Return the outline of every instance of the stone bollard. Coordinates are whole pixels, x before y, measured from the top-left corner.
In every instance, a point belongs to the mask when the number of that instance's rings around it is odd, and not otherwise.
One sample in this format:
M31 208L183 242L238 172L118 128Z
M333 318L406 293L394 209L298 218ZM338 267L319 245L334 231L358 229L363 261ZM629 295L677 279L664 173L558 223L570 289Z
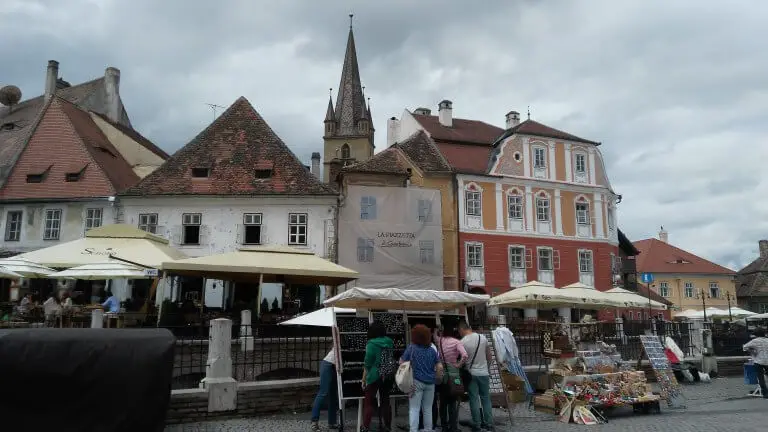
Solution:
M220 318L210 321L210 333L208 358L206 366L206 376L201 383L203 388L207 389L209 399L208 412L232 411L236 409L237 403L237 383L232 374L231 342L232 320Z
M104 315L104 311L103 310L99 308L100 309L95 309L92 311L91 324L91 328L103 328Z
M252 329L252 310L241 310L240 338L241 352L248 352L253 351L254 343L254 339Z

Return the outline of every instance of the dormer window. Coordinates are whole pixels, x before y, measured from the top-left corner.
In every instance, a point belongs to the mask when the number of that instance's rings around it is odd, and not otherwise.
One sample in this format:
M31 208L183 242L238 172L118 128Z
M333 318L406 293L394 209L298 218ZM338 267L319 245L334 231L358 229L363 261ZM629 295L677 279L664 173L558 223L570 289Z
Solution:
M267 179L271 178L272 174L272 170L270 169L257 169L254 171L254 175L256 179Z
M15 126L16 126L15 123L11 122L7 122L9 123L4 123L1 125L0 126L0 130L5 131L9 131L14 130Z
M68 182L76 182L80 180L81 175L80 171L75 173L66 173L65 177L65 181Z
M206 167L195 167L197 168L192 168L191 172L192 178L208 178L210 175L210 168Z
M80 165L71 166L66 169L65 174L65 182L76 182L80 180L84 171L86 170L87 164L78 164Z
M26 178L26 182L29 183L42 183L42 182L44 178L44 174L28 174Z

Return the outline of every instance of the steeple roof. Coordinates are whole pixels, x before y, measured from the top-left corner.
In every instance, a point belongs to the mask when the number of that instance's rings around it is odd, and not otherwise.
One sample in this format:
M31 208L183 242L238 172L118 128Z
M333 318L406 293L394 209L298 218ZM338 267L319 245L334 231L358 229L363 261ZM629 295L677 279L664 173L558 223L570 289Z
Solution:
M325 121L333 121L335 120L335 116L332 98L332 96L329 96L329 100L326 114Z
M353 31L352 27L350 26L342 72L335 109L335 117L337 124L335 136L360 136L357 126L357 122L362 119L368 117L360 76Z

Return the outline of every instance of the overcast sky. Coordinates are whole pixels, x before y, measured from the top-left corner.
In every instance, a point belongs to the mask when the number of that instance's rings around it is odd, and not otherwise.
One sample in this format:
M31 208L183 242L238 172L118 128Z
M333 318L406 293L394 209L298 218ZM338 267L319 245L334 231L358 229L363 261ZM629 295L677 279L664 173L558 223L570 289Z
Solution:
M371 99L378 151L386 144L386 119L421 105L435 109L442 98L452 99L455 117L477 119L502 126L504 114L513 108L523 113L529 105L534 120L601 142L613 188L624 197L619 213L619 225L633 240L654 236L663 224L673 244L736 269L757 257L757 239L768 238L768 144L764 141L768 126L768 58L764 48L768 35L768 2L748 1L656 1L493 0L281 1L93 0L2 0L0 15L0 84L18 84L26 97L42 94L47 60L59 60L61 77L75 84L102 75L106 65L122 70L121 94L135 128L171 153L187 142L212 120L213 113L206 103L228 106L243 94L303 161L309 163L310 152L322 150L323 121L330 87L338 87L348 28L348 12L355 12L355 34L363 82Z

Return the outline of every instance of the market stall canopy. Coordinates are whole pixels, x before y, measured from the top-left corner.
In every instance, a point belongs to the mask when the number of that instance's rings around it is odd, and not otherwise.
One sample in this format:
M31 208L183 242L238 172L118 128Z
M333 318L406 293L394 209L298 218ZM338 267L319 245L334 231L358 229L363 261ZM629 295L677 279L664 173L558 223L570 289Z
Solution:
M622 307L649 308L649 299L629 290L617 287L606 291L607 294L617 297L622 304L626 305ZM667 310L667 306L662 303L651 299L650 304L651 309L658 310Z
M768 313L762 313L764 314L760 314L752 315L746 318L748 320L759 320L768 319Z
M333 327L334 323L334 314L343 313L355 313L356 309L348 309L336 307L328 307L301 315L279 323L277 325L300 325L320 327Z
M25 278L45 278L51 274L56 273L56 270L45 266L33 260L25 258L23 255L19 255L10 258L0 259L0 264L6 271L10 271Z
M574 295L580 297L583 302L584 308L595 308L593 309L607 308L626 307L627 305L619 299L609 294L598 290L593 287L578 282L566 286L560 289L569 291L569 295Z
M726 310L726 312L730 312L729 316L740 317L745 317L757 315L755 312L753 312L737 307L733 307L729 309L731 310Z
M552 285L537 281L531 281L498 296L491 298L489 302L489 306L496 306L520 308L536 308L540 306L555 307L579 306L584 304L584 301L576 295L573 295L567 290L557 288Z
M0 267L0 279L18 279L22 277L21 275L5 268L1 266Z
M689 310L691 309L675 314L675 318L682 317L693 319L704 319L704 312L700 310ZM724 310L717 308L711 307L706 309L706 318L730 316L727 310Z
M491 298L487 295L472 294L456 291L408 290L394 288L370 289L355 287L326 300L323 304L330 306L359 309L394 310L433 311L447 311L463 306L486 303Z
M150 268L159 268L163 262L186 258L185 254L169 245L166 239L129 225L121 224L113 224L95 228L87 231L84 238L60 244L20 255L19 257L42 264L49 267L60 268L69 268L83 265L103 262L111 257Z
M59 279L101 280L121 278L122 279L142 279L151 278L156 276L157 271L153 269L154 273L144 268L116 260L112 260L102 262L74 267L51 275L48 278Z
M200 257L175 260L163 263L162 269L174 274L224 280L257 281L262 274L264 283L284 283L337 286L359 278L358 273L317 256L312 252L284 246L247 247L233 252Z

